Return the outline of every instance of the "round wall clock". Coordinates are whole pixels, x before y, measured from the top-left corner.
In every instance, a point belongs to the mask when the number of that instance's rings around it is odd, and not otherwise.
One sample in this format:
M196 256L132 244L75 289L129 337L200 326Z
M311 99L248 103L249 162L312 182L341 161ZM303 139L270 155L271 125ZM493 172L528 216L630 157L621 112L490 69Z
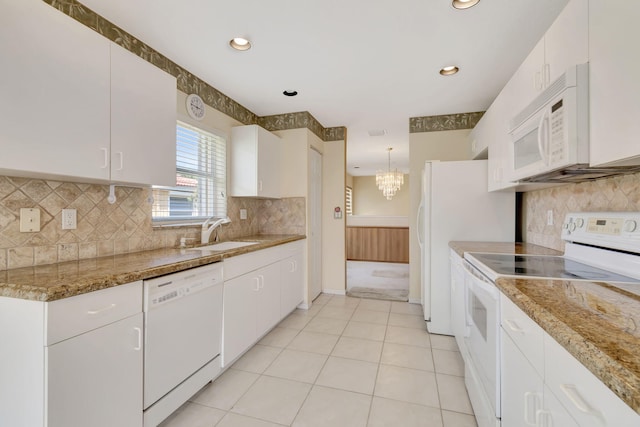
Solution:
M190 117L196 120L201 120L204 118L206 110L205 109L205 105L202 99L199 95L195 94L189 94L186 99L186 105L187 111Z

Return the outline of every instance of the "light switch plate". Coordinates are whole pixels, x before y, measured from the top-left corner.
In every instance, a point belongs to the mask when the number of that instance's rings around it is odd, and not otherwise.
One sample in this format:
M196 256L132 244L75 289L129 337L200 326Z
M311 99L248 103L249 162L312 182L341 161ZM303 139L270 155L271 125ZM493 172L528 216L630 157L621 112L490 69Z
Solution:
M240 209L240 219L243 220L247 219L247 210L245 209Z
M40 210L37 208L20 208L20 232L40 232Z

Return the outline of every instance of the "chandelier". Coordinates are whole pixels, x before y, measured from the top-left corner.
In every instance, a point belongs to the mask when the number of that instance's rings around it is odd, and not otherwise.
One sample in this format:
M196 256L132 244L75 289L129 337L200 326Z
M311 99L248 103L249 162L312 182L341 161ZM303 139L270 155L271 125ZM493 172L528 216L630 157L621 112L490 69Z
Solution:
M388 168L387 172L379 171L376 174L376 184L388 201L391 200L396 193L404 183L403 173L396 170L391 171L390 162L390 155L392 148L390 147L387 149L388 153Z

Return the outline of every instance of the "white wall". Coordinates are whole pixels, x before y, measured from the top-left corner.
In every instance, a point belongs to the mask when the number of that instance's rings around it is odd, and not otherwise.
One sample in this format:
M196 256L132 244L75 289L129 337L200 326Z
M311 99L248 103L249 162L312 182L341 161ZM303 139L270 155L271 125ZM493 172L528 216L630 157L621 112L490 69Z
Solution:
M382 216L407 216L409 213L409 199L410 195L409 186L409 175L404 175L404 184L391 200L386 199L376 185L375 180L375 176L357 176L353 177L353 215Z
M344 294L346 289L346 266L345 227L346 215L344 215L345 205L346 146L345 141L324 142L323 161L323 184L322 241L323 272L322 285L323 292L327 293ZM340 207L343 214L341 219L334 219L333 213L335 207Z
M409 183L410 199L409 216L410 238L410 291L409 296L410 302L420 303L421 298L420 253L416 235L417 211L421 198L421 174L425 161L430 160L452 161L457 160L471 160L471 153L468 138L471 130L448 131L417 133L410 134L410 176Z

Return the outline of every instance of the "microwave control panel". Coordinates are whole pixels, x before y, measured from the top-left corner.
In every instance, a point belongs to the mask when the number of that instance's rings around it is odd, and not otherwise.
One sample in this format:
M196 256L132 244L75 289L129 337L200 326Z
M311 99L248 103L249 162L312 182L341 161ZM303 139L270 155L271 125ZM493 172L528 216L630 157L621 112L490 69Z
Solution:
M549 131L549 142L548 153L547 151L549 165L553 165L562 162L565 157L564 148L565 136L565 119L564 114L565 110L563 107L563 99L559 99L556 103L552 105L549 123L550 128Z

